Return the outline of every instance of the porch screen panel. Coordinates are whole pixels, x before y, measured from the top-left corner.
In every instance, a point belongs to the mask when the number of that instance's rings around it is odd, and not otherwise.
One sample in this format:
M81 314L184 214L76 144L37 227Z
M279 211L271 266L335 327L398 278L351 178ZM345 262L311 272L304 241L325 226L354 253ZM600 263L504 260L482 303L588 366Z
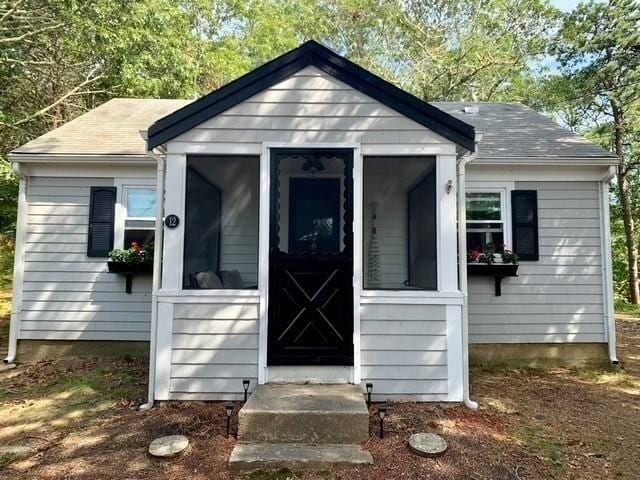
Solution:
M437 240L436 223L435 158L424 156L366 156L363 161L363 283L365 289L401 290L406 289L437 290Z
M435 181L435 171L431 170L408 194L408 287L420 288L431 290L437 289L437 249L436 226Z
M185 288L198 288L195 276L196 272L219 271L220 243L221 191L218 187L205 177L192 165L188 165L186 178L185 231L184 282Z
M185 208L185 230L183 288L190 289L248 289L257 288L258 255L259 156L194 156L187 158L187 174Z

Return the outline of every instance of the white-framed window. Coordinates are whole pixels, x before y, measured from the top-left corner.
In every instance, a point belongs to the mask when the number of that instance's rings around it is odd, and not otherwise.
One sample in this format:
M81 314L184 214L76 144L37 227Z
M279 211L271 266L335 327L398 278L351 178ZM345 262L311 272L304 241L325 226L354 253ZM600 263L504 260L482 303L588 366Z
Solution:
M154 182L142 180L122 180L116 182L117 193L116 220L114 244L116 248L130 248L133 242L144 244L153 243L155 234L156 191Z
M510 188L468 188L466 194L466 213L467 221L466 225L467 247L468 252L485 252L500 253L504 251L505 247L511 249L510 216L510 211L507 198Z

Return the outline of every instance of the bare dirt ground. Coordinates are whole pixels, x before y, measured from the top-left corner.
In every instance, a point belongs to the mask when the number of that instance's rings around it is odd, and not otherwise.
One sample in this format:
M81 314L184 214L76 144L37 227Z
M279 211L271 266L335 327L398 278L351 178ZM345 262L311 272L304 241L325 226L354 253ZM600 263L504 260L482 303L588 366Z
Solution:
M378 422L372 414L370 439L367 446L374 456L374 466L349 470L303 474L288 472L254 473L251 480L284 479L461 479L640 479L640 466L637 461L640 445L640 319L625 315L618 320L621 369L545 370L502 369L472 371L473 396L482 406L476 413L463 407L441 408L430 404L392 403L386 426L387 434L383 440L376 437ZM146 391L146 363L141 359L40 361L0 373L0 446L15 445L31 446L36 453L24 458L8 455L0 456L0 479L237 479L225 466L235 440L224 438L225 416L221 403L178 403L141 413L134 408L143 401ZM411 432L428 431L438 432L449 442L449 452L439 459L421 458L409 453L406 442ZM176 460L158 461L145 454L150 441L157 436L176 433L186 434L192 441L188 451ZM6 342L7 315L0 328L0 341Z

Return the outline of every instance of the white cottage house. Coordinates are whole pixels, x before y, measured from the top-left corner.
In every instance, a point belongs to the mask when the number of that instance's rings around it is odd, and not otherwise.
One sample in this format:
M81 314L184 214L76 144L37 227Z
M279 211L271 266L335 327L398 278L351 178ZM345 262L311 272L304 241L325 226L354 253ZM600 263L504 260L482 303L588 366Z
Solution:
M615 172L616 158L523 105L502 103L425 103L314 42L309 42L198 100L115 99L11 152L10 159L20 181L13 306L8 362L88 346L91 352L126 352L150 345L150 400L241 399L244 378L252 385L277 382L374 383L373 399L469 402L468 361L556 359L568 363L601 358L616 362L607 186ZM155 242L153 273L124 275L107 271L108 252L135 242ZM519 255L519 266L502 263L505 245ZM499 254L493 265L473 262L483 252Z

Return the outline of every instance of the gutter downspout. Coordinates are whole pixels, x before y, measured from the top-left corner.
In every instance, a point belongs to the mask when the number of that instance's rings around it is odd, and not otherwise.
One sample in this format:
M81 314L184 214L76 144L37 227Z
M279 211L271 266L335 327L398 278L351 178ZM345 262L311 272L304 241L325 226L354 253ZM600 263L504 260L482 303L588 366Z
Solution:
M163 237L164 190L166 162L165 155L149 151L148 155L156 160L157 164L156 185L156 214L153 267L150 342L149 366L148 398L147 402L138 408L142 411L148 410L154 407L155 389L156 363L157 329L158 317L158 291L161 283L162 263Z
M466 187L465 183L466 165L474 160L478 154L478 145L482 138L482 134L476 134L475 141L475 151L460 158L457 165L458 221L458 247L459 257L458 266L459 286L463 297L462 310L462 349L463 357L462 361L463 365L463 404L474 411L478 408L478 403L470 399L469 378L469 349L468 316L468 294L466 253L467 249L466 234Z
M12 304L12 309L10 319L10 328L9 335L8 352L7 356L3 361L8 364L14 362L17 354L17 345L20 327L20 322L22 302L23 275L24 267L24 234L26 222L26 201L27 179L18 162L12 161L11 166L13 171L19 179L18 208L16 227L14 261Z
M610 212L609 211L609 184L616 173L616 167L612 166L599 184L599 188L601 205L601 229L602 233L601 237L603 261L602 262L603 286L603 294L605 318L605 326L607 334L608 350L609 359L611 364L616 365L619 363L616 352L616 338L613 283L613 277L611 247Z

